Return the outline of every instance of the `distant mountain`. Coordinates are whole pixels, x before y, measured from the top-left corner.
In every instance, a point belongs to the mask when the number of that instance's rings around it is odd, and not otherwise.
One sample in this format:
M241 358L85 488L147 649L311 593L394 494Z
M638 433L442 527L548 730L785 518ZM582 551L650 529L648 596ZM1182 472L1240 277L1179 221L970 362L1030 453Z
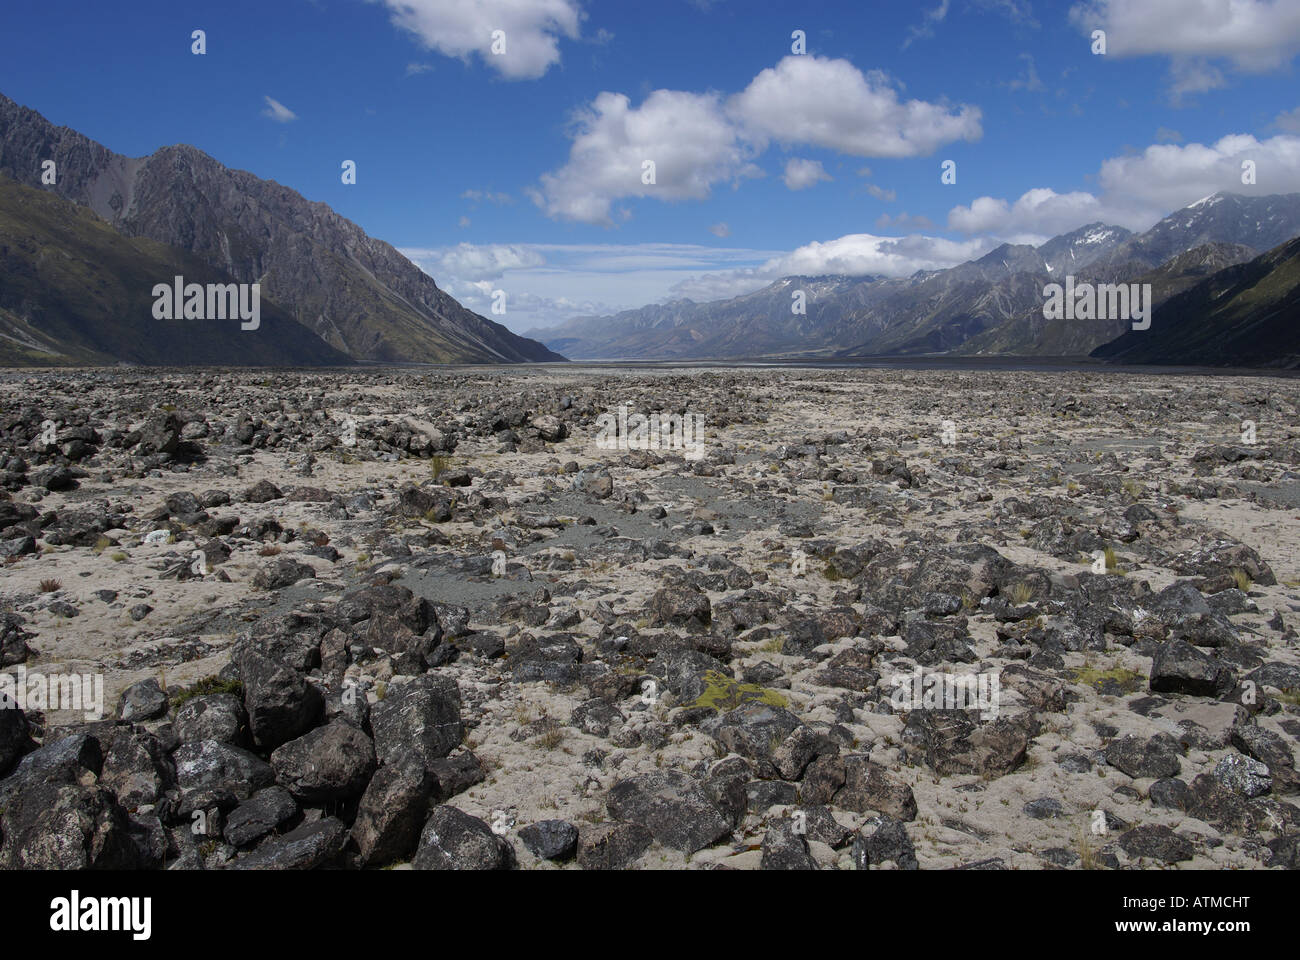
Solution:
M263 298L277 304L321 340L355 360L411 362L511 362L563 360L548 349L464 308L389 244L374 239L322 203L310 202L294 191L246 172L228 169L203 152L186 145L165 147L145 158L126 158L67 128L53 126L39 114L0 95L0 172L25 185L56 193L93 211L127 237L152 239L186 252L241 283L261 282ZM44 160L55 160L58 179L53 187L40 184Z
M1134 263L1146 269L1154 269L1182 252L1210 243L1228 243L1245 245L1260 254L1300 234L1300 193L1252 197L1222 192L1202 199L1167 216L1143 234L1132 237L1095 262L1094 269L1098 277L1117 269L1132 276Z
M288 365L343 364L351 361L268 300L261 300L258 329L241 331L240 320L155 320L153 287L181 275L187 283L230 283L232 278L191 255L155 241L124 237L91 211L53 193L30 188L0 176L0 365L60 365L90 363Z
M680 300L601 317L580 318L548 330L530 331L551 347L577 359L719 359L768 356L985 355L1083 356L1125 332L1128 321L1044 321L1042 287L1074 275L1079 282L1151 282L1156 303L1223 267L1244 261L1300 232L1300 194L1257 197L1217 194L1174 213L1139 236L1119 227L1094 222L1037 246L1004 244L978 259L943 270L921 271L907 278L851 277L789 277L742 297L707 303ZM792 314L791 294L798 289L806 293L807 315Z
M1222 269L1168 300L1154 312L1150 329L1127 333L1091 352L1094 357L1122 363L1257 367L1300 368L1300 236L1250 261Z
M1063 319L1048 320L1043 317L1043 299L1041 294L1022 314L966 341L958 351L963 355L1005 355L1062 357L1084 356L1099 345L1118 337L1131 328L1131 319L1116 318L1084 321ZM1108 269L1100 277L1094 264L1084 267L1076 276L1079 281L1096 283L1118 281L1152 285L1152 301L1156 306L1220 269L1252 259L1256 252L1251 248L1240 244L1208 243L1179 254L1157 268L1132 276L1113 277ZM1054 272L1052 277L1061 278L1067 274ZM1139 264L1132 262L1132 269L1139 269Z

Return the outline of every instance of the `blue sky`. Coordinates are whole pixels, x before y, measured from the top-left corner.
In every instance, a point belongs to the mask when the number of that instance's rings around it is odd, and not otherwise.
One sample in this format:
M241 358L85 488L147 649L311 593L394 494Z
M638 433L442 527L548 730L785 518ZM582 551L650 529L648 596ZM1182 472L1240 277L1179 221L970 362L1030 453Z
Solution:
M517 331L679 296L707 299L747 292L787 273L907 274L975 257L1002 240L1036 242L1097 219L1141 230L1171 210L1220 189L1261 193L1300 192L1300 113L1293 59L1300 50L1300 3L1265 0L923 0L921 4L745 0L234 0L220 3L67 1L55 13L37 4L10 5L0 37L0 92L133 157L179 141L323 202L406 253L464 303L490 316L492 290L506 290L506 325ZM1257 185L1240 184L1241 159L1257 162ZM342 161L357 162L357 184L340 183ZM1107 54L1093 55L1091 31L1106 30ZM206 54L190 52L195 29L206 31ZM956 163L956 184L940 183L945 160ZM641 182L645 159L656 162L655 184ZM806 53L792 52L794 30L806 34ZM491 51L497 29L505 31L505 54Z

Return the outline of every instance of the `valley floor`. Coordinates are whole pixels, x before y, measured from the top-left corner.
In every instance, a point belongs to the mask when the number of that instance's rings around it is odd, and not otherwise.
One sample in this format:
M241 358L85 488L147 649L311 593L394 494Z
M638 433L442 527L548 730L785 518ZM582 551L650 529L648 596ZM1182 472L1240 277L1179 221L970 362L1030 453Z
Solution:
M577 868L1294 868L1300 855L1300 643L1300 384L1288 379L1079 372L890 369L546 368L263 373L106 371L11 373L0 379L1 670L104 676L104 721L61 709L0 710L0 867L360 866ZM600 448L598 417L628 412L698 415L705 426L702 452ZM900 697L919 675L977 674L998 696L978 709Z

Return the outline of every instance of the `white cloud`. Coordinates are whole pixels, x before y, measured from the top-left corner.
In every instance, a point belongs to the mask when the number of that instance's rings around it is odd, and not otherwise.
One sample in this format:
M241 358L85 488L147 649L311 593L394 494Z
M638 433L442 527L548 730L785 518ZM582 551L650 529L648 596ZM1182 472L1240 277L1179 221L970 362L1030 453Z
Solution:
M759 74L745 91L724 101L719 95L657 89L635 108L626 95L604 91L574 115L571 152L563 167L544 174L530 196L550 217L610 226L615 222L614 202L627 198L650 197L671 201L707 198L715 185L763 175L751 161L774 140L790 145L807 144L858 156L906 157L930 153L939 146L957 139L975 140L982 136L979 108L964 105L957 108L915 100L903 102L881 74L864 75L847 61L793 55ZM643 183L644 161L655 161L655 184ZM626 220L631 211L622 207L616 214Z
M567 164L553 173L544 174L533 198L548 216L589 223L612 224L611 203L626 197L655 197L666 200L705 199L715 184L759 173L749 161L751 152L724 116L716 95L659 90L649 95L640 107L632 107L627 96L602 91L592 104L575 116L576 133ZM654 162L654 184L644 183L647 161Z
M950 267L982 255L998 244L986 237L959 241L917 234L905 237L887 237L855 233L831 241L810 243L766 264L765 268L776 276L838 274L857 276L865 275L908 276L917 271Z
M542 266L547 261L536 249L529 246L500 244L478 245L463 242L453 247L433 249L414 249L403 252L416 262L428 263L435 278L446 275L465 281L482 281L500 278L507 270Z
M1086 33L1098 27L1107 33L1107 56L1166 55L1177 59L1174 72L1175 93L1206 90L1223 83L1218 71L1204 63L1204 59L1226 59L1241 71L1260 72L1284 66L1300 51L1300 5L1291 0L1087 0L1071 8L1070 20Z
M1232 134L1210 144L1153 144L1140 153L1105 160L1098 174L1099 193L1075 192L1060 194L1046 187L1029 190L1013 203L989 196L979 197L968 206L956 206L949 212L948 227L968 234L991 233L1004 237L1023 235L1051 236L1096 220L1142 231L1170 212L1218 191L1270 193L1300 192L1300 136L1284 134L1262 141L1249 134ZM1242 162L1249 159L1256 163L1257 181L1254 187L1241 184Z
M953 109L944 104L916 100L902 101L882 72L861 73L851 62L807 55L786 57L775 67L762 70L743 92L734 97L729 107L757 143L770 138L784 144L811 144L854 156L896 158L929 155L940 146L958 140L977 141L982 135L980 109L966 104Z
M281 123L287 123L297 119L296 114L280 102L268 96L263 96L268 107L262 111L262 115Z
M725 238L731 236L731 230L729 226L726 222L720 222L709 227L709 232L720 238Z
M783 180L788 189L795 191L803 190L813 186L820 181L828 181L832 179L825 171L821 162L800 158L791 158L786 165Z
M1028 190L1013 205L1002 199L985 196L979 197L968 206L956 206L948 214L948 228L968 234L990 233L1002 236L1012 233L1026 233L1050 236L1071 230L1089 222L1105 219L1101 202L1092 194L1085 192L1057 193L1047 187Z
M875 184L867 185L866 191L872 196L884 202L894 202L896 199L896 191L884 189Z
M1300 136L1280 135L1261 141L1248 134L1230 134L1210 145L1191 143L1185 145L1163 144L1150 146L1139 155L1113 158L1103 162L1099 176L1103 197L1113 203L1141 203L1166 212L1218 191L1247 192L1274 194L1300 191ZM1257 168L1257 185L1252 187L1241 184L1243 160L1253 160Z
M472 54L478 54L484 62L509 79L536 79L560 61L559 38L577 39L583 14L579 0L403 0L378 0L389 10L394 24L416 36L424 46L447 56L468 60ZM499 30L505 33L505 53L493 53L493 33Z

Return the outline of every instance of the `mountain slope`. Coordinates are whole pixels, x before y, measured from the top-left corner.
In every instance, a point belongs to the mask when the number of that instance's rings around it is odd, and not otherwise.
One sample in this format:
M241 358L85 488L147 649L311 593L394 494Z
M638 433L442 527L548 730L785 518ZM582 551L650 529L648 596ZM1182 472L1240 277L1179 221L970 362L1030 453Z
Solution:
M295 321L290 315L263 297L260 303L259 329L242 331L239 320L155 320L153 286L181 274L188 283L228 283L232 278L184 252L147 239L125 238L92 212L50 192L37 190L0 177L0 365L93 363L287 365L343 364L351 361Z
M1043 299L1040 286L1039 295L1029 307L1016 317L963 343L960 349L961 355L1084 356L1097 347L1118 337L1131 328L1132 321L1121 318L1086 320L1058 319L1048 320L1043 317ZM1121 276L1116 280L1123 282L1152 285L1152 303L1156 306L1220 269L1255 257L1254 249L1240 244L1210 243L1179 254L1157 268L1134 276ZM1079 278L1081 282L1110 282L1110 278L1096 276L1091 267L1084 267ZM1140 265L1130 261L1134 270Z
M1004 244L978 259L943 270L921 271L907 278L849 277L785 278L746 296L703 304L682 300L625 311L610 317L579 318L549 330L531 331L550 346L576 358L698 359L776 356L985 355L1081 356L1124 333L1129 321L1044 321L1042 288L1072 275L1081 283L1151 282L1156 303L1223 267L1246 260L1300 232L1300 194L1254 197L1218 194L1171 214L1141 235L1096 222L1053 238L1038 247ZM807 316L792 315L790 293L799 288L807 293Z
M183 250L241 282L261 282L263 295L289 311L298 322L335 348L358 360L425 362L514 362L563 360L559 355L461 306L390 245L373 238L322 203L311 202L286 187L222 165L202 151L183 145L163 148L145 158L124 158L68 128L55 127L38 114L0 95L0 172L26 185L40 188L41 161L57 162L57 185L48 188L94 211L126 236L148 238Z
M1224 366L1300 368L1300 236L1250 261L1223 269L1170 299L1154 312L1150 330L1129 332L1091 352L1094 357L1124 363L1152 363Z

